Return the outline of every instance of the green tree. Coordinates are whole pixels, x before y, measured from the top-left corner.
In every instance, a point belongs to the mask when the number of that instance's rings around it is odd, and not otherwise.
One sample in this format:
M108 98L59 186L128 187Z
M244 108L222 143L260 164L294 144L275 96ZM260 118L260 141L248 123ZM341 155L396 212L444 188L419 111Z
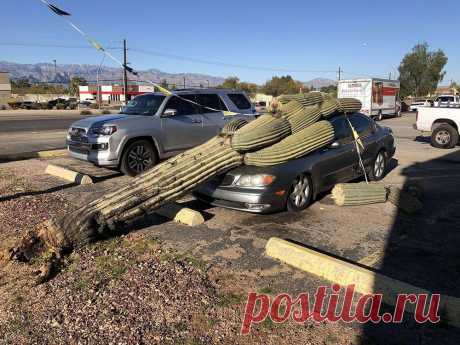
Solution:
M72 77L69 83L69 91L70 95L74 96L78 96L79 94L79 86L83 85L87 85L87 81L84 78L80 77Z
M328 85L330 86L325 86L320 88L320 91L326 93L335 98L337 97L337 86L335 85Z
M436 90L438 83L442 80L445 75L445 71L443 71L448 59L442 50L433 51L429 51L429 45L426 43L419 43L414 47L410 53L406 54L400 64L399 68L401 87L401 91L400 93L403 98L411 95L416 97L419 96L424 96L429 94Z
M234 89L238 89L240 82L239 78L235 76L231 76L227 78L226 78L222 84L221 85L222 88Z
M295 80L289 75L285 76L280 77L276 76L271 79L264 84L261 89L263 93L274 96L274 97L278 96L282 94L293 94L301 92L307 92L309 91L308 87L304 86L300 81Z
M11 81L11 85L13 89L21 89L30 88L31 86L31 85L28 79L24 78L22 79L18 79L16 80L12 79Z

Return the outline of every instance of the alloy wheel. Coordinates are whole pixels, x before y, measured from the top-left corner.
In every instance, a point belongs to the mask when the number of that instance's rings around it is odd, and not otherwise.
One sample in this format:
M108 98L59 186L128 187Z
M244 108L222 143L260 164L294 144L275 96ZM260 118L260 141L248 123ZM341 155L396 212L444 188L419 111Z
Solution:
M380 152L377 156L375 161L374 168L374 176L378 178L379 178L383 175L385 168L385 158L382 152Z
M445 130L442 130L438 132L437 131L435 139L437 143L441 145L445 145L449 143L451 139L450 133L449 132Z
M310 185L308 177L304 175L297 177L295 181L294 182L291 194L289 196L290 199L295 206L299 208L305 206L305 204L309 201L310 193Z
M142 145L138 145L133 147L132 147L128 154L128 164L129 168L139 173L140 173L146 170L151 166L153 161L152 156L148 149Z

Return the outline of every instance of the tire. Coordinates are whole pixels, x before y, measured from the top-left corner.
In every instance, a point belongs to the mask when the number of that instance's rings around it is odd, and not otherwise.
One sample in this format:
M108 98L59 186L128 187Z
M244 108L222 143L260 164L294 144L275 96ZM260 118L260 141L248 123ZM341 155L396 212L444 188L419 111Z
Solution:
M382 180L385 175L387 168L387 156L385 152L386 151L381 150L376 156L371 164L369 172L368 177L370 181L378 181Z
M383 119L383 114L381 110L380 110L377 116L377 121L382 121Z
M310 176L303 174L297 176L293 182L289 191L287 198L286 209L287 207L288 212L299 212L307 208L310 204L312 200L313 190L313 185Z
M120 169L123 174L130 176L135 176L149 169L155 165L158 161L158 157L156 152L153 146L149 141L145 140L138 140L129 144L125 149L121 160Z
M459 140L459 134L457 130L451 125L446 123L443 123L438 126L432 131L431 140L431 146L438 148L448 149L452 148L456 146Z

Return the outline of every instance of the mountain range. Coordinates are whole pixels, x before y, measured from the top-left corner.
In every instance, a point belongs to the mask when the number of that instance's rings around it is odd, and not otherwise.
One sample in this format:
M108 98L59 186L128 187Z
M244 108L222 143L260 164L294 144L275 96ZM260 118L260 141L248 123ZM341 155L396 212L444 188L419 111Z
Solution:
M68 84L71 78L76 76L84 78L85 80L95 82L99 71L99 79L101 82L116 81L121 82L122 78L122 69L118 68L87 64L58 64L46 63L24 64L4 61L0 61L0 71L4 71L9 72L11 79L28 79L31 83L48 82L62 84ZM147 69L149 70L139 71L139 77L129 75L130 80L148 81L147 80L159 83L165 79L169 85L174 84L181 86L185 83L187 87L208 86L215 86L223 83L224 78L202 74L192 73L182 73L176 74L163 72L157 69ZM310 88L319 89L326 86L338 84L335 80L323 78L316 78L303 83Z
M304 83L304 85L310 88L318 89L332 85L337 85L337 81L335 80L324 78L316 78Z
M22 64L4 61L0 61L0 71L4 71L9 72L11 79L27 79L31 82L49 82L67 84L71 78L76 76L81 77L89 81L96 81L99 70L99 80L102 81L122 81L122 69L102 66L100 70L98 65L82 64L59 64L55 65L50 63ZM186 86L199 86L200 84L204 86L215 86L223 83L224 78L202 74L190 73L182 73L176 74L168 73L155 69L148 69L150 70L139 71L139 77L129 75L129 80L138 80L143 81L148 80L159 83L164 80L169 84L183 85L185 79Z

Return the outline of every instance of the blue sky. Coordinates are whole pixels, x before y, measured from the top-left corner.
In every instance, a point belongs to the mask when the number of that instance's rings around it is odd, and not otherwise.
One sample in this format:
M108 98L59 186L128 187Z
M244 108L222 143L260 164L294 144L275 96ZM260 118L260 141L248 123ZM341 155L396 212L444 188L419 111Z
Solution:
M49 1L72 14L71 20L105 45L120 45L121 39L127 38L129 47L204 60L218 61L230 64L291 70L294 78L305 81L317 77L336 79L336 73L318 71L335 71L340 65L345 72L344 77L351 78L357 75L388 76L390 72L394 75L401 58L418 42L427 41L432 49L443 49L449 59L446 69L447 73L443 85L452 79L460 82L460 46L457 42L460 17L458 0L434 1L429 0L341 1L225 1L214 0L174 1L133 0L128 2L101 0L51 0ZM2 13L0 42L76 45L85 45L86 41L60 18L49 11L37 0L2 0ZM147 55L134 51L129 51L129 60L136 69L156 68L170 73L191 72L223 76L236 75L242 80L261 83L275 75L282 75L287 73L266 70L248 69L190 62L156 55ZM96 50L85 49L0 46L0 59L22 63L51 62L54 58L59 63L98 64L102 57ZM121 57L121 51L113 51L117 56ZM116 66L110 62L106 62L107 66Z

